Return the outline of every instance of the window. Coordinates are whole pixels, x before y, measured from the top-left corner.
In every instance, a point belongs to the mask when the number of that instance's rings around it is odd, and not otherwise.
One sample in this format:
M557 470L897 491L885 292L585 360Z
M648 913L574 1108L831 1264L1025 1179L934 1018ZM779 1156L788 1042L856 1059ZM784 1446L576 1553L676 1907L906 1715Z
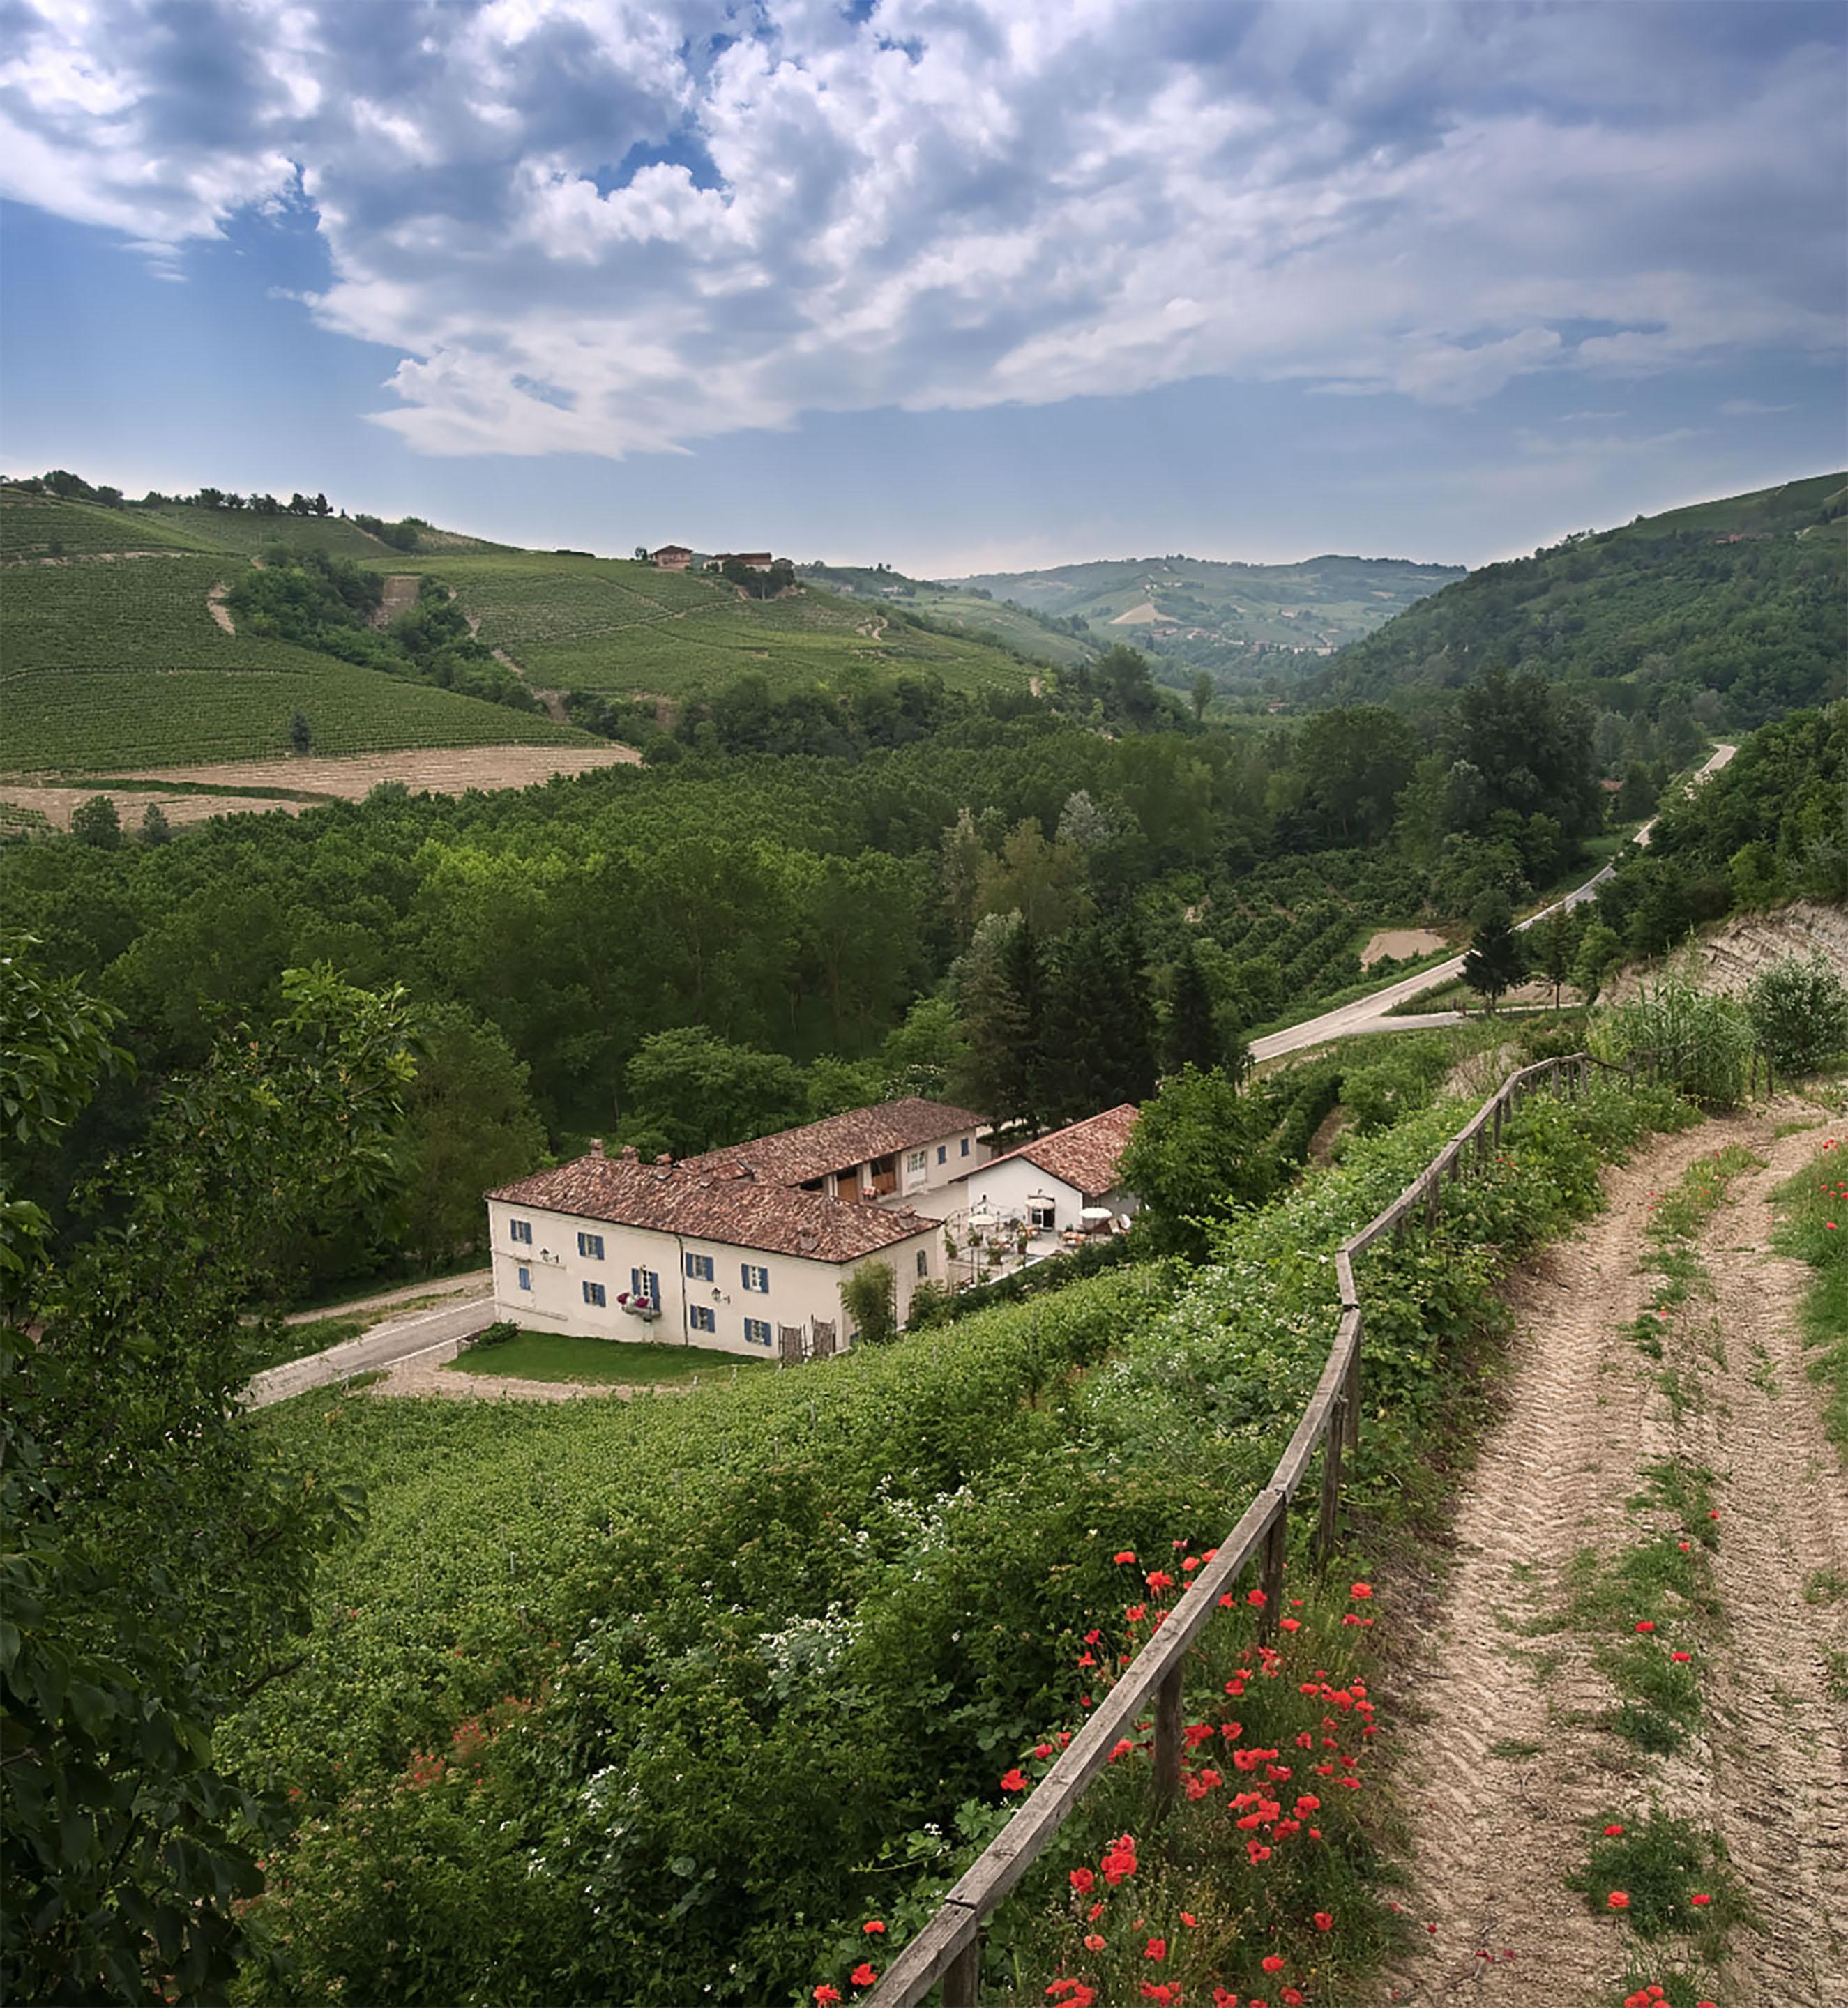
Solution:
M584 1303L600 1308L607 1306L606 1287L602 1284L586 1281L582 1285Z
M689 1308L689 1320L690 1328L695 1331L716 1332L716 1313L710 1307L694 1306Z
M748 1342L768 1348L773 1345L772 1326L766 1320L748 1317L744 1320L744 1335Z
M1050 1200L1029 1200L1028 1210L1030 1223L1036 1231L1051 1232L1056 1227L1056 1212L1054 1203Z
M936 1151L936 1161L940 1166L947 1162L947 1145L940 1144Z
M915 1274L919 1278L927 1277L929 1273L929 1251L922 1250L917 1253L915 1261Z
M922 1149L909 1152L907 1161L907 1169L911 1172L922 1172L927 1168L929 1153Z
M684 1255L685 1277L692 1280L710 1282L714 1280L714 1259L709 1256L689 1253Z
M965 1158L969 1156L971 1149L970 1140L965 1137L960 1140L960 1155Z
M600 1260L604 1258L604 1238L599 1234L581 1232L577 1236L578 1252L581 1256Z
M741 1265L743 1289L748 1292L767 1293L770 1289L769 1273L766 1267L745 1264Z
M533 1288L530 1267L522 1265L517 1268L517 1283L519 1289L529 1292Z
M659 1274L646 1268L632 1268L631 1296L644 1299L655 1309L659 1309L660 1294Z
M532 1223L529 1221L515 1218L509 1221L511 1239L513 1243L530 1245L533 1239Z

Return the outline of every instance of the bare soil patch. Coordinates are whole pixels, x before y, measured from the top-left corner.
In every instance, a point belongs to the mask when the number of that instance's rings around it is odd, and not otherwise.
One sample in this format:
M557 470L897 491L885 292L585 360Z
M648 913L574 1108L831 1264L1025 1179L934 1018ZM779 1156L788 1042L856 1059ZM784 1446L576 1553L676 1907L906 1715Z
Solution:
M1786 956L1821 952L1845 974L1848 974L1848 912L1816 902L1800 901L1770 912L1738 915L1718 925L1681 953L1690 958L1701 988L1739 995L1761 968ZM1641 985L1659 979L1665 965L1658 963L1626 969L1606 991L1606 1002L1623 1002L1634 998Z
M398 616L416 608L423 583L420 574L387 574L383 578L381 603L373 617L373 625L383 628Z
M132 836L139 828L147 805L158 803L169 824L176 826L196 823L222 814L278 811L296 815L313 803L227 794L170 794L157 790L116 790L101 784L94 789L41 787L0 783L0 801L14 807L42 814L51 827L68 831L74 811L96 794L107 795L115 804L125 832Z
M1360 959L1363 969L1386 958L1399 960L1436 953L1449 946L1444 938L1427 929L1399 929L1376 932L1362 949Z
M528 1377L450 1371L446 1363L427 1357L397 1362L370 1391L381 1396L433 1396L460 1400L504 1398L553 1402L601 1398L633 1399L639 1392L685 1394L693 1391L690 1382L639 1384L547 1381Z
M234 793L239 787L279 787L345 800L359 800L381 782L401 781L413 791L457 794L473 789L519 788L540 783L556 774L570 775L618 764L639 764L640 755L633 748L614 744L597 747L508 745L448 748L342 757L308 757L140 769L133 778L214 785Z
M235 635L236 632L233 618L225 603L230 589L227 583L221 582L211 589L207 595L207 609L213 620L225 633Z
M1848 1571L1848 1492L1802 1370L1795 1303L1807 1271L1769 1253L1769 1193L1814 1151L1814 1135L1774 1139L1772 1119L1807 1106L1786 1100L1761 1113L1702 1124L1605 1175L1606 1212L1521 1271L1509 1293L1517 1324L1503 1418L1492 1431L1455 1518L1453 1563L1430 1629L1393 1697L1413 1734L1401 1780L1412 1832L1413 1949L1382 1977L1379 2001L1425 2004L1483 1999L1527 2008L1589 2008L1609 2003L1635 1942L1616 1920L1595 1914L1564 1879L1584 1865L1595 1821L1611 1807L1648 1802L1722 1834L1765 1925L1738 1936L1723 1996L1731 2008L1797 2000L1843 2003L1848 1966L1848 1725L1829 1705L1825 1652L1843 1647L1848 1604L1806 1604L1803 1586L1821 1571ZM1626 1508L1648 1459L1675 1452L1711 1466L1721 1516L1717 1571L1726 1625L1708 1666L1703 1731L1669 1759L1646 1760L1599 1724L1614 1695L1592 1659L1594 1642L1549 1625L1575 1554L1622 1550L1638 1532ZM1715 1322L1695 1399L1670 1407L1657 1367L1622 1331L1646 1302L1649 1204L1701 1158L1737 1142L1768 1160L1709 1220L1700 1246L1714 1292L1676 1313Z

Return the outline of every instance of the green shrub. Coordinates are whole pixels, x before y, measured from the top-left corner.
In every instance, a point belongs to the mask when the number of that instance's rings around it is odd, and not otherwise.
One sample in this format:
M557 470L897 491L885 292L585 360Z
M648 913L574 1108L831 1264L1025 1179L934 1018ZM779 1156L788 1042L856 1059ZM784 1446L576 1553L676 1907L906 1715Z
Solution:
M1744 1006L1731 998L1700 990L1686 969L1669 970L1652 990L1645 987L1634 1001L1612 1009L1601 1019L1597 1042L1609 1058L1644 1063L1692 1101L1708 1108L1726 1109L1736 1105L1746 1091L1753 1041L1753 1028Z
M1745 1009L1753 1033L1778 1071L1786 1073L1806 1073L1825 1066L1848 1045L1848 986L1819 949L1807 959L1790 956L1759 970L1748 985L1744 995Z

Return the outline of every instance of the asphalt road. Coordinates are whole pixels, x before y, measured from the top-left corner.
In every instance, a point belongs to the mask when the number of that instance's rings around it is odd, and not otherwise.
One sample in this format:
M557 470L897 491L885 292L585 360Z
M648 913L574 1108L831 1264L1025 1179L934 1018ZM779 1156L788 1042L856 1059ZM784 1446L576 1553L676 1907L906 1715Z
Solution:
M484 1327L493 1318L492 1294L485 1291L432 1310L383 1322L360 1336L323 1352L270 1369L254 1377L246 1392L249 1406L260 1408L317 1388L385 1368L404 1359L427 1355L454 1357L464 1338Z
M1453 981L1461 974L1463 956L1460 954L1432 967L1401 979L1369 995L1251 1042L1254 1060L1262 1061L1343 1037L1361 1034L1421 1029L1462 1021L1459 1013L1432 1013L1397 1019L1389 1015L1395 1007ZM1573 907L1595 897L1598 887L1614 875L1614 865L1608 864L1581 885L1520 924L1524 929L1561 910ZM1722 744L1693 778L1690 788L1726 765L1737 748ZM1654 818L1638 829L1634 842L1646 847Z

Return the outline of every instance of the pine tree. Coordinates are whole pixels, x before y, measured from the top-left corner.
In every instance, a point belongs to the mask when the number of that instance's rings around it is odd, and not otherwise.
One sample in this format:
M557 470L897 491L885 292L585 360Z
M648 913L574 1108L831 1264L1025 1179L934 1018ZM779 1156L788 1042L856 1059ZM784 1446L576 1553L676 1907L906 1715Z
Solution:
M1169 1012L1163 1049L1163 1071L1175 1075L1190 1062L1205 1073L1220 1065L1224 1056L1224 1044L1215 1020L1213 998L1193 942L1188 942L1174 966Z
M1045 1016L1046 1113L1051 1120L1070 1122L1129 1101L1139 1103L1153 1093L1156 1073L1154 1030L1139 932L1128 914L1072 931L1063 941Z
M290 743L292 749L297 755L306 755L312 749L313 734L310 722L304 713L298 709L292 714L289 729Z
M140 829L140 840L145 847L157 847L168 843L172 835L171 824L158 802L150 802L145 807Z
M1478 921L1473 942L1463 960L1462 974L1464 982L1484 996L1489 1009L1492 1010L1496 999L1522 977L1527 968L1526 944L1513 928L1510 913L1504 900L1492 904Z

